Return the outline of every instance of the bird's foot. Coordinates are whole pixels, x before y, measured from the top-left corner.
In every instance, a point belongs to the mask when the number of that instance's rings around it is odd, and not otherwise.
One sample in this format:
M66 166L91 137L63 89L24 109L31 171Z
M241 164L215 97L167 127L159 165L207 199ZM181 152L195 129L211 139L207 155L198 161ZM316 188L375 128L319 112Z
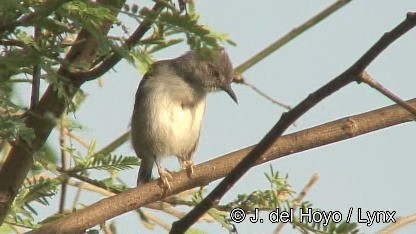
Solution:
M194 172L194 165L193 161L189 160L184 160L183 162L182 160L182 165L186 170L188 177L191 178L191 176Z
M163 188L165 192L170 190L171 188L169 182L170 181L172 181L172 176L170 172L164 169L160 169L159 172L161 184L162 189Z

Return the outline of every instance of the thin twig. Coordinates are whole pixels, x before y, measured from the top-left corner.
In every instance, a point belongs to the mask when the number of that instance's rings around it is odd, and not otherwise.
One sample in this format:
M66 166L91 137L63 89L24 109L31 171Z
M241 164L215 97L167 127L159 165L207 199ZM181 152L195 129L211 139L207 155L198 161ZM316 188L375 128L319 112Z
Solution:
M77 186L75 187L77 187L77 191L74 197L72 204L72 210L75 210L79 200L81 197L81 195L85 187L85 185L88 183L83 182L79 182ZM92 184L91 186L93 186ZM69 183L69 180L68 181Z
M352 0L339 0L322 11L299 26L295 28L282 37L280 38L270 45L242 64L235 68L235 73L240 74L247 70L254 65L275 51L301 34L317 24L339 9L344 6Z
M411 113L416 117L416 109L409 105L403 100L395 94L386 88L374 79L365 71L359 76L359 81L361 81L367 84L371 87L377 90L381 93L407 110Z
M90 146L90 144L85 140L70 131L66 128L64 128L64 133L68 135L68 136L76 141L86 148L89 148Z
M294 198L294 203L292 207L294 211L299 206L301 202L312 187L318 180L319 178L319 174L316 173L312 175L312 176L308 182L304 187L299 195L295 200ZM282 222L275 228L274 234L276 234L280 233L286 223Z
M94 180L90 179L87 177L79 175L76 173L68 172L68 175L79 180L103 189L105 189L113 193L120 193L120 191L115 189L107 188L103 186L99 183Z
M91 183L83 181L77 182L79 181L73 181L75 180L72 179L68 180L68 185L72 185L70 186L81 188L90 191L95 192L108 197L115 195L117 193L114 193L100 186L95 185Z
M113 229L112 231L111 225L113 225L113 222L109 223L111 224L105 223L103 229L102 227L104 234L114 234Z
M404 217L397 218L395 223L393 223L382 229L378 232L377 233L381 234L385 234L396 233L394 232L401 228L412 223L416 223L416 214L412 214Z
M33 81L31 79L21 78L12 78L11 77L10 82L21 83L26 83L33 84Z
M41 69L39 64L37 64L33 66L32 77L32 88L31 99L30 108L34 108L37 103L38 103L39 99L40 78L41 74ZM41 28L37 27L35 27L34 30L34 39L37 43L40 39L41 33Z
M142 214L141 215L138 210L137 212L138 212L140 217L143 216L146 218L142 219L141 220L145 226L149 228L153 228L154 224L148 221L152 220L155 223L159 225L159 226L163 228L167 231L169 231L171 227L170 225L163 221L161 219L149 212L141 210Z
M94 156L102 154L102 155L106 155L111 153L112 152L127 141L130 137L130 131L127 131L127 132L123 134L112 142L94 154Z
M10 225L10 226L16 234L19 234L24 233L23 230L23 228L15 225Z
M288 110L292 109L292 107L284 103L278 101L274 99L270 96L259 89L255 86L249 83L244 80L245 81L241 82L243 84L249 87L262 96L273 103L278 105Z
M65 149L66 145L66 135L64 130L65 128L65 115L62 115L60 119L59 132L60 153L61 159L61 166L64 174L68 168L67 161L68 159L68 155ZM65 202L67 190L67 179L64 179L61 184L61 189L59 207L59 213L63 214L65 207Z
M291 110L283 114L280 119L276 124L259 143L253 150L249 152L247 156L219 183L208 196L204 199L182 219L174 222L170 233L183 233L187 230L205 213L219 201L251 167L255 165L256 161L261 157L286 130L291 124L317 104L327 97L334 93L348 84L359 79L359 76L374 59L392 43L415 26L416 22L416 12L409 12L405 20L389 32L385 33L363 56L347 70L331 81L310 95Z

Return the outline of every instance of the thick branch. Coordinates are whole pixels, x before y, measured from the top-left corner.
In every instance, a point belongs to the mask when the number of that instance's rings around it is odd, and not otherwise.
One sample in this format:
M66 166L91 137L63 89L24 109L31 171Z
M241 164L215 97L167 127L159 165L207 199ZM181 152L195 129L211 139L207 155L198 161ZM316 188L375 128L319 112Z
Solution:
M255 163L263 155L291 124L317 104L325 98L329 96L348 84L359 79L359 76L370 63L386 48L397 39L415 26L416 22L416 13L408 13L406 19L391 31L385 34L352 66L343 73L313 93L291 110L283 114L281 118L260 142L231 172L212 192L182 219L174 223L172 227L171 233L183 233L205 213L212 207L219 202L224 195Z
M256 165L265 163L269 161L289 155L354 137L409 121L412 121L412 114L397 105L394 105L365 113L341 119L308 129L281 137L278 141L273 142L273 144L263 156L255 162ZM45 225L40 229L29 232L33 234L62 233L76 233L90 228L116 216L141 207L145 205L162 199L165 191L158 185L158 181L152 181L141 186L108 198L102 200L84 209L51 223ZM171 190L166 192L166 197L189 189L206 185L210 182L221 178L229 174L236 164L241 162L243 159L255 146L251 146L246 148L236 151L195 166L192 180L188 178L186 171L181 171L173 174L174 179L170 182ZM416 98L407 102L416 108Z

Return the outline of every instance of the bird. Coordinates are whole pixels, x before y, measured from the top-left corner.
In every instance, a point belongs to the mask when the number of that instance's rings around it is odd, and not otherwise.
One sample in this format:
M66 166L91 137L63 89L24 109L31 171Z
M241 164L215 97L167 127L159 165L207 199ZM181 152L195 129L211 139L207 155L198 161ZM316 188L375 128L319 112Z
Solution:
M208 93L223 90L238 104L236 95L231 86L233 75L233 67L229 57L224 48L205 50L191 50L176 58L157 61L153 63L140 82L135 97L134 108L131 121L131 140L135 153L141 160L137 181L137 186L151 181L152 171L155 163L157 168L163 188L169 190L172 177L170 172L161 167L161 159L170 156L176 156L181 166L186 169L189 178L193 172L193 156L199 142L200 132L206 106L206 97Z

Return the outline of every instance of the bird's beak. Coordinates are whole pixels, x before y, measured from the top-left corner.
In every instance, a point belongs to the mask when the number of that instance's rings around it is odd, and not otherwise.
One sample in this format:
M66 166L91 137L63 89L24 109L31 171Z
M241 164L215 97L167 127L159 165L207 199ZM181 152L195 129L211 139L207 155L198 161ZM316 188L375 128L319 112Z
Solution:
M232 89L230 84L228 84L220 88L224 91L238 104L238 101L236 95Z

